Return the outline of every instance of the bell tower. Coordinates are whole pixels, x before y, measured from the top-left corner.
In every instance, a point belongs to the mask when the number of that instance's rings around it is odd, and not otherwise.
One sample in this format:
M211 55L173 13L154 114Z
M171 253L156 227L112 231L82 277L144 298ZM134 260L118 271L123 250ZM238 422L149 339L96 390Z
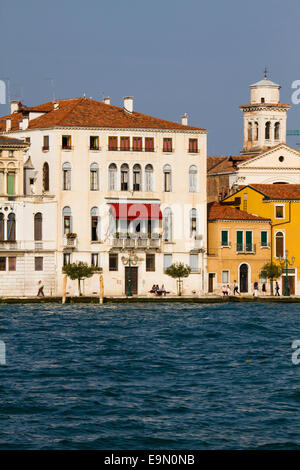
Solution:
M250 104L240 106L244 114L243 148L240 154L255 154L260 153L276 145L286 142L286 125L287 111L291 105L280 103L280 86L267 78L267 71L265 70L264 79L255 83L250 86Z

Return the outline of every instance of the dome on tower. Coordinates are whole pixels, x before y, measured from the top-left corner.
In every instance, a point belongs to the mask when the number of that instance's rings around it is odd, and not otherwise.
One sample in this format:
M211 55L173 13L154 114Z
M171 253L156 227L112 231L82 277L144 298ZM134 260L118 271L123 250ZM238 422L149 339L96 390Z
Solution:
M265 78L249 86L251 87L272 86L279 87L281 86L277 84L266 78Z

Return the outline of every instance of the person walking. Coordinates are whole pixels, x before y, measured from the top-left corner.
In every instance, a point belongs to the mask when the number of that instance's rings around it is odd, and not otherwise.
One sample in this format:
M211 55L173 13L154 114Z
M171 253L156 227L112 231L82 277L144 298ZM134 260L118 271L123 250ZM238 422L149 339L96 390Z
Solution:
M233 292L234 296L236 294L240 295L238 288L238 285L235 279L234 281L233 288Z
M280 288L278 283L276 280L275 288L275 292L276 290L275 296L280 296L279 292Z
M254 297L258 296L258 283L256 280L254 283L254 289L253 296L256 296Z
M43 297L44 295L44 290L43 292L44 286L41 280L38 283L38 292L37 296L39 297Z
M263 295L266 295L266 285L265 281L262 285L262 289Z

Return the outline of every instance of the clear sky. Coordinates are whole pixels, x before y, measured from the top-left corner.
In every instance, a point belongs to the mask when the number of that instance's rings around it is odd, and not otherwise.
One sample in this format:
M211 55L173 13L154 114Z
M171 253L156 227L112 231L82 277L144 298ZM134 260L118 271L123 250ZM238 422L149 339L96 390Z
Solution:
M269 78L282 85L281 102L291 103L291 82L300 79L299 48L300 44L300 4L298 0L107 0L0 0L0 22L1 58L0 79L10 78L11 98L21 98L23 104L32 105L51 100L53 95L49 78L54 80L56 98L70 98L84 95L100 100L103 94L111 97L111 103L120 106L124 96L133 95L135 111L175 121L186 111L189 115L189 124L208 128L208 155L238 154L242 145L242 113L238 106L249 102L249 85L263 78L264 67L269 68ZM300 104L292 107L288 114L288 129L300 129ZM8 107L0 103L0 115L7 114ZM299 137L288 142L295 147Z

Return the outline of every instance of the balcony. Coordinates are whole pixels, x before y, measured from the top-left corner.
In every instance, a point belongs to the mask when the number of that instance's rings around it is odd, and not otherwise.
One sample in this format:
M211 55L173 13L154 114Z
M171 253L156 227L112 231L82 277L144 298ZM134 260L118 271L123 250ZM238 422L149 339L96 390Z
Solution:
M108 147L108 151L119 151L124 152L122 151L129 152L155 152L154 146L153 148L142 148L128 147L124 148L115 146L116 147Z
M64 236L63 243L63 245L64 249L76 249L77 247L77 235L75 234L72 236Z
M154 236L152 238L144 237L125 237L119 236L121 237L113 237L111 240L111 244L113 248L123 249L127 249L144 250L153 249L157 250L161 249L161 238Z
M256 254L256 244L236 244L236 253L239 254Z
M24 248L23 243L19 241L1 240L0 243L0 250L2 251L6 251L12 250L10 251L23 250Z

